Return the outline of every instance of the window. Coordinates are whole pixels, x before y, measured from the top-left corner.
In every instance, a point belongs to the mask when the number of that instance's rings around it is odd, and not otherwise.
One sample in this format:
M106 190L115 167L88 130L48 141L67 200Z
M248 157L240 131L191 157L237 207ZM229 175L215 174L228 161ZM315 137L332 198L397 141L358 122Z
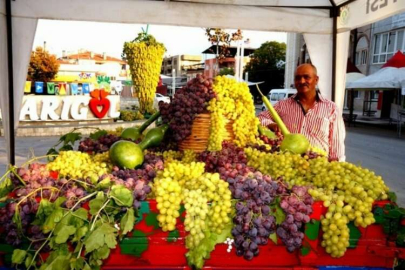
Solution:
M274 101L278 101L278 94L274 93L275 94L271 94L271 100Z
M359 98L359 91L353 91L353 98Z
M392 31L387 33L383 33L375 35L373 45L374 49L373 50L373 64L379 64L386 63L388 59L390 59L395 53L395 52L399 50L403 52L405 51L404 46L404 29L400 29L402 30Z
M361 53L361 65L366 65L367 63L367 58L368 54L367 50L362 50Z

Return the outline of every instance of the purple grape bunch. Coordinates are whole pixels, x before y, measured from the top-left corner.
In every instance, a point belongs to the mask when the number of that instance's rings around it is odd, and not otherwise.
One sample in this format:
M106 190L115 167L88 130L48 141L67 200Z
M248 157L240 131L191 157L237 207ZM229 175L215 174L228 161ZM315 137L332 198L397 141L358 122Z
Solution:
M309 193L308 195L308 188L304 186L293 186L290 195L283 197L280 202L280 206L286 214L285 220L283 221L277 229L277 234L286 246L288 251L291 252L301 247L304 236L304 234L302 231L304 224L310 221L309 215L311 214L313 210L312 206L313 202L313 199Z
M227 178L234 198L240 200L235 204L236 211L236 215L233 220L235 225L232 232L235 242L237 256L242 256L247 260L252 260L254 256L259 256L259 246L268 244L269 235L275 232L276 228L276 219L271 213L270 205L277 196L278 183L271 180L271 176L263 175L259 171L246 177L240 175L235 178Z
M89 153L102 153L108 151L113 143L121 139L117 136L112 134L107 134L100 137L96 140L95 140L91 138L85 138L84 140L80 141L78 149L79 151Z
M197 77L189 81L186 86L178 90L177 90L171 103L159 103L159 110L161 114L163 122L169 124L172 132L171 136L175 142L179 142L188 137L191 133L191 128L196 115L204 112L206 109L210 100L216 96L212 88L212 80L206 78L202 75L197 75Z

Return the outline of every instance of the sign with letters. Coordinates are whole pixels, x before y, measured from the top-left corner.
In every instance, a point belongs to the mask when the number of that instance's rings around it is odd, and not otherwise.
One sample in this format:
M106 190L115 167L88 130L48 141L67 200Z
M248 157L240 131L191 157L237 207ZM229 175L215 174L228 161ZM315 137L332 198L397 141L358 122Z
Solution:
M62 121L89 120L115 118L119 117L120 113L119 111L120 107L120 96L116 95L110 95L102 97L108 100L102 102L100 98L97 98L101 101L90 101L95 97L85 96L38 96L40 95L34 96L23 96L23 103L20 115L20 121ZM90 108L90 103L95 104ZM106 106L107 102L110 106Z
M405 0L366 0L364 1L355 1L345 6L341 7L341 12L344 18L338 20L338 28L339 32L356 28L369 24L373 23L391 16L405 12Z

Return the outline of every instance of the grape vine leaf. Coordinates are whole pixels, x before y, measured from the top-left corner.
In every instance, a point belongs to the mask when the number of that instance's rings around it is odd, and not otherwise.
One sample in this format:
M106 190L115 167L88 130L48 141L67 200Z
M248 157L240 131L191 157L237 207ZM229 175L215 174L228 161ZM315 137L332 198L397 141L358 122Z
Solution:
M60 149L59 147L59 151L69 151L73 150L73 147L71 145L65 144L67 145L63 145Z
M90 266L87 263L84 258L81 257L77 259L72 258L70 261L70 266L72 270L91 270Z
M21 218L20 211L18 207L16 207L15 212L12 219L13 223L16 224L17 228L17 230L19 234L22 233L22 223Z
M12 258L12 263L17 264L21 264L24 260L27 254L26 250L16 249L13 251Z
M99 130L95 132L90 134L89 137L94 140L98 140L99 138L108 134L109 133L105 130Z
M96 215L97 213L101 208L105 201L105 197L103 192L101 190L99 193L98 191L96 198L92 200L89 202L90 214L92 215Z
M89 229L90 228L86 225L84 226L83 226L77 229L74 237L72 240L72 242L74 242L78 241L86 235Z
M391 202L397 202L397 196L395 192L390 191L389 193L388 191L388 197Z
M27 254L25 261L25 267L27 268L35 262L33 262L33 258L32 254L28 253Z
M269 235L269 239L273 241L272 242L277 245L278 239L277 238L277 234L275 233L273 233Z
M54 209L54 207L53 205L48 199L42 198L39 204L38 210L37 211L35 221L32 223L35 225L40 225L44 223L47 217L51 214Z
M9 177L5 177L5 179L4 180L0 182L0 199L8 195L13 189L13 185L11 179Z
M63 226L63 227L56 235L55 239L55 243L60 244L64 243L68 240L69 236L74 234L76 232L76 228L73 226Z
M114 187L113 185L111 192L110 191L110 196L114 199L115 203L120 206L124 206L128 207L132 206L133 202L133 196L131 191L125 187L121 185L115 185Z
M133 208L129 208L121 220L121 236L126 235L126 234L134 229L135 219L134 212Z
M101 259L102 260L108 258L108 257L110 254L110 248L106 245L102 246L101 248L97 249L96 254L97 259Z
M52 262L48 262L48 259L46 264L43 265L45 265L45 269L41 266L40 270L68 270L70 267L69 261L71 256L70 252L69 254L65 255L61 255L55 258Z
M72 145L77 141L81 139L81 133L75 132L70 132L60 137L60 141L63 141L65 145L71 143Z
M103 224L89 234L86 238L84 242L86 250L86 254L91 252L101 247L106 243L108 247L113 248L117 245L116 238L116 229L109 224L107 223L103 223Z
M284 212L280 206L280 200L278 197L275 202L270 206L271 210L271 215L273 215L276 219L276 224L279 225L285 220L285 216L286 216Z
M57 223L62 219L64 212L63 214L63 209L59 207L53 210L53 211L46 219L42 227L43 234L44 233L48 233L55 228L56 223Z

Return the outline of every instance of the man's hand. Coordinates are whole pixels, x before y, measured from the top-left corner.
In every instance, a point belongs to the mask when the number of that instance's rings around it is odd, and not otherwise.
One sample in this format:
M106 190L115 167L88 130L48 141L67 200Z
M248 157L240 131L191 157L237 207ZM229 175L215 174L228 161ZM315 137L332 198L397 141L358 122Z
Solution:
M277 124L275 123L271 123L273 124L270 124L266 127L268 128L273 131L273 132L278 133L280 130Z

